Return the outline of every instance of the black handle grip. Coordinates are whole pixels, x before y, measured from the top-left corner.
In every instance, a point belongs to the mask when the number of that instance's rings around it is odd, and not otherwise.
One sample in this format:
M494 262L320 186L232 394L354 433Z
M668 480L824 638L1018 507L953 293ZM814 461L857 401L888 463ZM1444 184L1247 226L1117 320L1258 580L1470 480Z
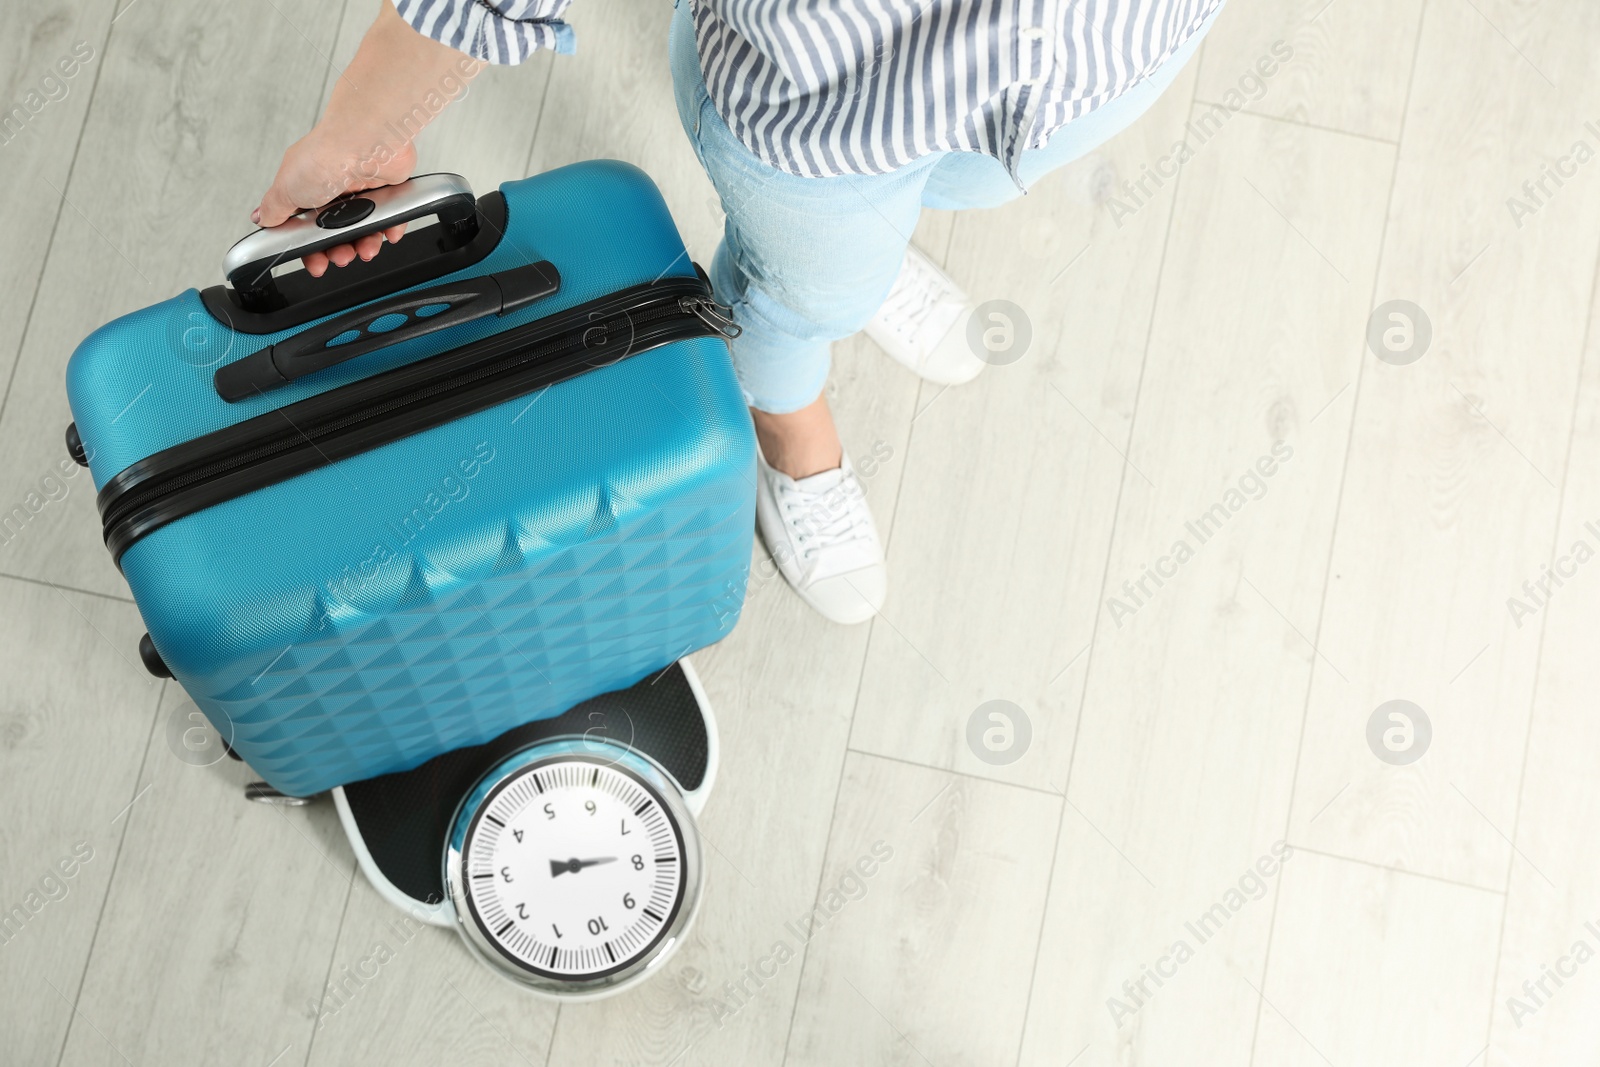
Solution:
M378 349L464 323L514 311L559 290L560 276L553 263L542 262L386 298L335 318L218 369L213 377L218 396L231 403L275 389L308 375Z

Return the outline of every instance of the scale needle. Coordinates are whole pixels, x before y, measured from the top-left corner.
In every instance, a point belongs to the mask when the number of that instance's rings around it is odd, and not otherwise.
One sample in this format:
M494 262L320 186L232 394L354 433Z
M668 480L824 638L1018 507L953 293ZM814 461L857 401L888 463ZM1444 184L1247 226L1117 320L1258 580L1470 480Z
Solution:
M607 863L615 861L616 857L606 857L594 859L582 860L576 858L571 858L565 861L555 860L550 861L552 877L568 872L576 873L586 867Z

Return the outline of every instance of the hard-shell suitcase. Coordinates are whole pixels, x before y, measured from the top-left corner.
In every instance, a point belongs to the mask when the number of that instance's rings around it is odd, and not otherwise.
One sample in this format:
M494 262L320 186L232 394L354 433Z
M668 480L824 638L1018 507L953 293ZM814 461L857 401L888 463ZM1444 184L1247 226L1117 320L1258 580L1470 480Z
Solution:
M177 678L229 745L276 789L294 796L405 769L636 682L728 633L742 604L754 525L754 435L723 339L737 331L688 257L657 188L637 168L610 161L578 164L505 185L477 201L456 175L433 175L355 195L239 242L224 264L231 285L189 292L109 323L80 344L68 365L69 448L93 473L106 537L147 624L146 663ZM375 257L312 279L303 270L273 277L272 268L309 251L430 214L438 219Z

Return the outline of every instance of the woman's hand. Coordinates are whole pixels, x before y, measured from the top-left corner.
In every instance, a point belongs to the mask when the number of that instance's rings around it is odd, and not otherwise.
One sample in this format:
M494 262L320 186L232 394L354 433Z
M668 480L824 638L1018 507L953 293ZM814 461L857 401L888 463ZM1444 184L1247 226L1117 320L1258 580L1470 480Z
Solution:
M279 225L302 209L319 207L345 193L395 184L408 179L416 165L416 150L409 141L387 151L374 153L375 145L362 143L359 133L336 130L326 119L288 150L272 183L252 215L252 221L266 228ZM302 261L313 278L323 276L330 262L339 267L346 266L358 256L368 262L377 255L385 240L396 243L405 231L404 224L358 238L354 243L307 254Z
M366 33L354 58L337 80L325 114L313 130L288 149L272 183L252 215L252 221L264 227L280 225L298 211L324 205L344 193L395 184L411 176L418 159L412 140L445 103L464 94L466 83L484 64L418 33L400 17L390 0L381 0L378 17ZM402 224L305 257L303 263L313 278L322 276L330 263L343 267L359 256L364 262L376 257L385 240L397 242L406 229Z

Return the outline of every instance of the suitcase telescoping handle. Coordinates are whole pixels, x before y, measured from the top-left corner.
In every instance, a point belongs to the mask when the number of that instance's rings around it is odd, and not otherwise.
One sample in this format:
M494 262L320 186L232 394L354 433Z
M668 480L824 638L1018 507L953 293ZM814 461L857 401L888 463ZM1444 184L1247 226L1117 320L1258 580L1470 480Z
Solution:
M310 253L353 242L357 238L429 215L438 215L443 248L456 248L475 237L478 225L475 198L465 178L457 174L439 173L417 176L396 185L345 194L322 207L299 212L279 226L258 230L234 244L224 256L223 273L247 310L265 311L275 303L276 290L271 273L274 267Z
M217 369L213 378L219 397L231 403L275 389L300 378L377 349L460 324L515 311L559 290L560 275L550 261L541 262L405 293L367 304Z

